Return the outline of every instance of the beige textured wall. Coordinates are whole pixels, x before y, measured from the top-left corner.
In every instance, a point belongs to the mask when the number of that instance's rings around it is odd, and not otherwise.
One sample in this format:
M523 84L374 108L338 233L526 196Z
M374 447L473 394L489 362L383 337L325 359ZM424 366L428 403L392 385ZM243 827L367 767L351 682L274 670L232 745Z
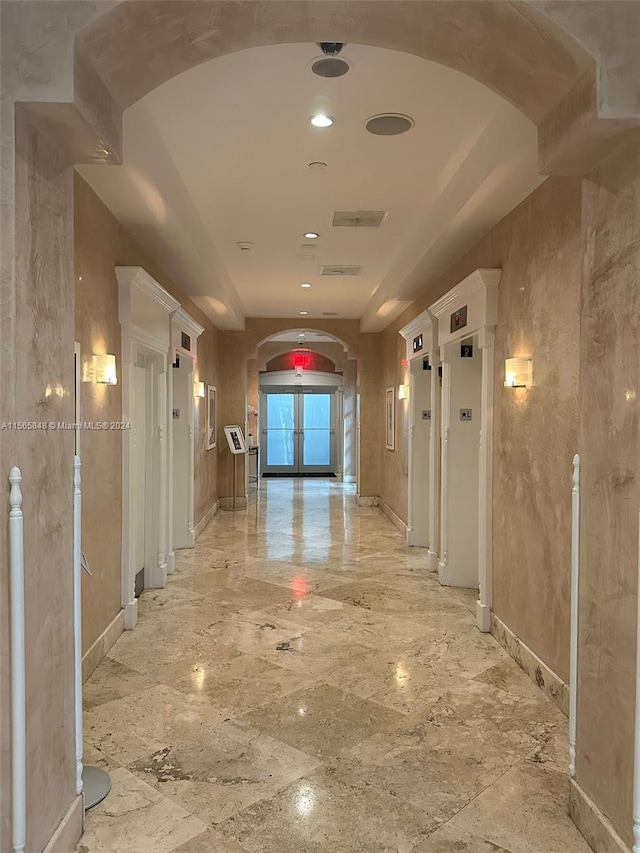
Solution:
M634 144L583 184L583 247L584 251L581 346L581 424L579 446L582 461L580 618L577 780L630 846L632 842L633 738L634 727L638 572L638 513L640 506L640 280L640 145Z
M494 612L564 679L568 678L569 630L570 477L572 456L577 450L579 305L580 295L580 181L572 178L551 178L508 215L383 333L384 385L397 387L408 375L399 363L406 353L399 329L478 267L503 268L499 299L499 319L495 342L494 456L493 482ZM382 497L405 522L407 515L407 404L396 400L396 451L381 450ZM533 356L535 388L525 391L503 388L504 358L514 355Z
M198 340L198 362L195 378L215 386L218 381L217 356L217 330L170 277L141 249L80 176L75 174L75 212L76 338L81 344L83 362L91 358L91 353L108 352L116 354L118 372L121 379L121 336L118 318L118 288L114 267L121 265L141 266L180 302L187 312L206 328ZM83 548L90 564L93 577L83 576L83 650L87 650L117 614L121 605L122 434L114 431L83 431L80 438L83 476ZM206 400L197 399L196 410L195 521L199 521L217 499L217 451L206 451ZM122 409L121 383L112 387L86 382L81 385L82 420L120 421Z

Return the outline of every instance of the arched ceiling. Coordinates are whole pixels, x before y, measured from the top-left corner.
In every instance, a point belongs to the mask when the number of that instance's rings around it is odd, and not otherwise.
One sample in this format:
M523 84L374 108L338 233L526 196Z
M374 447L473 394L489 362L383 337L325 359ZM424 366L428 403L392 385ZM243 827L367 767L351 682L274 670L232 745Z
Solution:
M406 53L361 45L347 45L342 53L353 65L346 76L327 80L313 74L308 64L321 53L314 43L249 48L206 62L167 81L124 113L124 164L120 166L82 166L80 171L114 213L157 258L221 328L241 328L245 317L297 317L303 309L309 316L360 319L365 332L383 328L433 279L538 185L536 129L527 117L489 89L459 72ZM365 131L366 118L384 112L409 114L416 123L411 131L398 137L377 137ZM333 210L383 210L389 213L381 228L336 228L329 225ZM319 276L320 265L362 265L360 276ZM323 131L312 127L306 119L319 110L335 116L335 125ZM327 162L325 170L308 169L311 161ZM304 240L306 230L318 231L319 240ZM237 242L252 242L251 251L241 251Z

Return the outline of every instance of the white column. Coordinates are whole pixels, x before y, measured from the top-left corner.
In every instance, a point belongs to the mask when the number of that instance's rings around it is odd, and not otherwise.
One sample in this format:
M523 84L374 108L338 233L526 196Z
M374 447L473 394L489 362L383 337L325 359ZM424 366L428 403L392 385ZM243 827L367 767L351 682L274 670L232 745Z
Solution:
M155 365L152 372L155 382L155 389L157 396L158 413L157 431L159 470L159 504L155 522L157 526L157 570L154 574L154 579L150 586L162 588L166 586L167 576L167 551L168 547L166 522L168 511L167 485L168 473L168 443L166 439L169 428L168 422L172 414L168 407L167 393L166 360L164 358L157 374Z
M81 560L82 556L81 543L81 464L80 457L76 455L73 460L73 583L74 617L75 713L75 748L76 770L76 793L81 795L83 788L82 774L83 768L82 678L82 627L81 604Z
M478 336L482 359L481 418L479 449L479 505L478 510L479 576L479 598L476 609L477 626L481 632L489 632L491 627L491 613L493 600L492 547L492 478L493 401L494 355L494 332L486 327L480 330Z
M573 459L572 490L571 561L571 614L570 637L569 730L569 776L574 779L576 772L576 742L577 720L577 675L578 659L579 567L579 555L580 469L580 458L577 453Z
M448 510L449 468L449 441L451 409L450 392L450 373L449 364L446 359L445 347L441 349L442 381L441 419L442 438L441 461L440 544L440 556L438 564L439 581L442 583L447 570L449 558L448 549L448 542L449 514Z
M167 425L167 485L166 516L165 527L166 531L167 575L173 574L175 570L174 533L173 526L173 497L174 485L173 481L174 469L174 439L173 408L174 404L173 387L173 351L171 350L167 361L166 386L168 416ZM191 403L193 411L193 386L191 392Z
M21 471L17 466L10 470L10 504L9 527L10 567L11 658L11 708L12 714L11 729L12 795L12 844L14 853L23 853L26 846L26 684L25 638L24 558L24 523L22 510Z
M429 360L432 368L431 389L431 411L429 461L429 541L428 552L429 570L435 572L438 568L438 556L440 549L439 535L440 507L441 496L438 488L440 481L440 468L441 464L440 453L441 394L439 372L440 364L436 347L429 354Z
M408 436L408 505L406 539L407 545L411 546L414 542L413 536L414 526L414 493L415 489L414 452L415 425L416 415L416 379L414 371L414 366L410 364L409 369L409 413Z
M122 503L122 605L124 612L124 627L129 630L135 628L137 622L138 604L135 594L135 577L133 551L133 511L131 495L131 484L133 477L133 460L134 424L132 424L133 413L134 369L137 352L128 330L123 328L122 349L122 364L123 384L122 397L122 420L131 424L131 428L122 431L122 475L124 483Z

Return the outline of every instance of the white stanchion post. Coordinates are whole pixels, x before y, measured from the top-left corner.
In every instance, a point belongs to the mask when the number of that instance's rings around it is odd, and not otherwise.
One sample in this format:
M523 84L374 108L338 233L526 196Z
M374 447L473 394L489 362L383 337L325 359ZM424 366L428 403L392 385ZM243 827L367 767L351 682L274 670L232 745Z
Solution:
M22 509L21 472L18 467L11 467L9 479L11 484L9 526L11 638L11 707L12 713L11 730L12 794L12 844L14 853L24 853L26 845L26 684L24 566L24 522Z
M634 770L633 815L633 853L640 853L640 514L639 516L639 527L638 546L639 550L638 569L637 640L636 663L636 694L635 727Z
M569 776L575 779L576 769L577 696L578 640L579 546L580 481L580 458L577 453L573 459L572 492L571 560L571 616L570 639L569 730Z
M76 774L76 793L81 794L83 790L83 733L82 710L82 637L81 592L82 554L81 543L81 462L79 456L75 455L73 459L73 584L74 618L75 710L75 752Z

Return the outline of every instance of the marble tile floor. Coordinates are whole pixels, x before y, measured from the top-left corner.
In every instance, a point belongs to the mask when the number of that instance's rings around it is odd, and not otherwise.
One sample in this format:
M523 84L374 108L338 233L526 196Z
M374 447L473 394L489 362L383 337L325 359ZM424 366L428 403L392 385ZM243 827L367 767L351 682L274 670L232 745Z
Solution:
M401 536L377 508L357 508L353 488L331 480L264 480L246 512L219 512L191 551L179 552L176 570L165 589L145 591L139 602L139 627L124 634L85 685L85 762L108 768L114 785L109 798L89 813L77 853L426 853L586 853L590 850L567 816L566 720L553 703L528 679L491 636L479 634L473 623L473 593L443 588L424 568L424 553L406 547Z

